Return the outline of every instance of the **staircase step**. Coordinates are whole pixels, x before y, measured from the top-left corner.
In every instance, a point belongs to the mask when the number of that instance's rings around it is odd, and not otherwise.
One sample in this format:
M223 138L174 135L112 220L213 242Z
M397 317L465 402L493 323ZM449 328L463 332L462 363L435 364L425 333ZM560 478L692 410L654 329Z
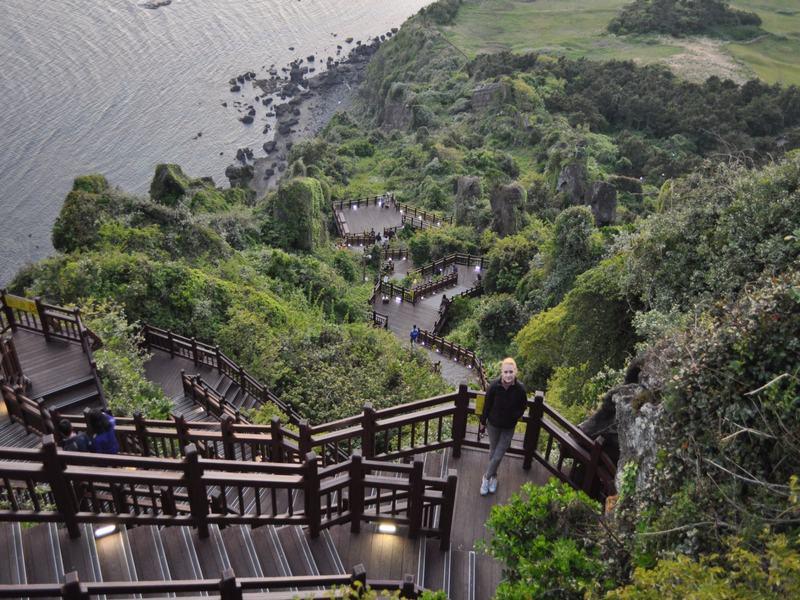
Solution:
M294 526L284 526L277 529L277 533L289 564L292 575L300 576L315 575L320 574L310 550L301 529Z
M320 536L315 539L311 538L306 532L303 532L306 542L312 554L320 575L345 574L348 572L343 564L330 535L327 529L321 532Z
M94 386L94 379L92 375L88 375L79 379L72 380L53 388L51 388L44 392L37 394L36 401L45 401L56 396L59 396L64 393L84 386L90 383Z
M237 577L264 577L258 557L258 554L253 541L249 527L234 525L221 530L220 534L225 547L230 565Z
M80 414L85 407L100 406L99 393L93 380L91 385L87 385L64 392L55 397L50 397L42 401L42 405L47 408L52 412L58 412L62 414Z
M159 532L172 580L199 579L203 578L202 569L191 538L191 531L187 526L163 527Z
M263 526L251 531L253 544L256 550L262 571L265 577L285 577L291 575L287 561L280 546L280 541L272 526Z
M42 524L31 527L22 528L22 541L25 569L27 576L27 583L59 583L64 581L64 573L57 531L55 524Z
M139 581L168 581L172 579L169 565L158 527L154 526L142 526L130 529L125 532L129 544L132 561L135 565L135 570Z
M19 523L0 523L0 556L4 557L0 562L0 582L11 584L27 584L27 579L22 546L21 527Z
M209 525L209 532L210 534L208 538L200 538L197 531L193 529L186 530L191 534L189 536L202 571L202 577L209 579L217 579L221 577L223 572L230 567L230 562L219 529L216 525Z
M86 523L80 526L80 537L74 539L70 538L66 528L58 528L58 536L64 573L76 571L81 582L92 582L103 581L92 527Z

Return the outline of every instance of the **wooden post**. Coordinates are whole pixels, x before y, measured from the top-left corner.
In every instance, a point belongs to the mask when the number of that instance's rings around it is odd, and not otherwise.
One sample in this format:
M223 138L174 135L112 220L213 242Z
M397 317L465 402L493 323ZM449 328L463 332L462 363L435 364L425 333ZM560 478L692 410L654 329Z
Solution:
M469 405L469 399L468 388L466 384L460 384L459 388L455 401L455 413L453 419L453 427L452 431L453 441L453 454L454 458L459 458L462 444L466 436L467 421Z
M197 342L195 337L191 338L192 353L193 361L195 366L198 366L198 359Z
M302 419L299 424L299 432L298 448L300 456L304 456L312 450L311 428L307 419Z
M220 349L218 345L216 345L215 348L215 355L217 364L217 368L219 373L222 373L222 358Z
M534 402L529 411L529 420L526 426L523 445L524 452L523 465L523 469L528 470L531 468L533 458L537 449L539 438L544 407L544 394L540 391L536 391L534 398Z
M167 335L169 344L169 353L171 358L175 357L174 356L174 342L173 335L172 331L167 331Z
M61 597L65 600L91 600L86 585L80 582L78 574L76 571L71 571L65 575L65 581L62 586Z
M351 587L358 597L363 595L366 590L366 571L363 564L358 564L353 567L351 574Z
M592 496L592 489L594 485L602 452L602 447L603 441L601 437L593 441L590 456L590 461L585 470L582 488L587 495Z
M77 512L69 485L65 475L66 465L60 456L53 435L47 435L42 438L43 467L46 475L58 510L68 530L70 538L74 539L80 537L80 532L76 516Z
M363 407L362 426L362 453L365 458L370 459L375 456L375 435L376 423L375 410L371 404L367 403Z
M303 477L305 514L309 522L309 535L313 538L317 538L320 533L321 525L320 502L320 481L318 472L317 459L316 453L308 452L305 456L304 474Z
M173 488L160 488L161 513L165 515L176 516L177 513L175 497Z
M416 539L422 526L424 495L423 470L423 462L420 460L415 460L409 478L409 492L408 507L409 529L408 534L410 538Z
M446 551L449 549L452 526L452 522L454 515L454 508L457 485L457 477L455 469L449 469L448 476L442 496L442 503L439 522L440 544L440 551Z
M186 449L190 442L188 438L188 433L189 427L184 416L182 415L171 415L175 423L176 432L181 453L185 455Z
M223 571L219 586L221 600L242 600L243 596L241 582L236 579L234 572L232 568L228 568Z
M400 593L401 598L411 600L417 598L417 592L416 587L414 581L414 576L410 574L405 574L403 577L403 581Z
M349 485L348 496L350 516L351 533L360 533L360 525L364 507L364 473L361 454L357 451L352 454L349 469Z
M7 291L4 289L0 292L0 296L2 296L3 305L3 309L7 320L11 328L12 332L16 330L17 324L14 315L13 309L7 305L6 300Z
M209 514L208 497L205 486L202 480L204 468L199 461L199 455L196 447L193 443L186 446L184 462L184 480L189 499L190 511L194 524L197 528L199 537L204 539L209 537L208 514Z
M46 341L50 341L50 336L49 325L47 321L45 311L42 305L40 296L36 296L34 300L37 312L40 322Z
M184 396L193 396L190 378L186 374L185 370L181 369L180 371L181 375L181 379L183 388Z
M135 428L141 454L144 456L149 456L151 455L145 420L141 412L135 412L133 416Z
M270 454L269 461L281 463L284 462L283 443L283 433L281 427L279 417L272 417L270 424Z
M233 418L229 415L226 414L221 417L220 422L221 433L223 442L224 459L232 461L236 459L234 442L235 436L233 425Z

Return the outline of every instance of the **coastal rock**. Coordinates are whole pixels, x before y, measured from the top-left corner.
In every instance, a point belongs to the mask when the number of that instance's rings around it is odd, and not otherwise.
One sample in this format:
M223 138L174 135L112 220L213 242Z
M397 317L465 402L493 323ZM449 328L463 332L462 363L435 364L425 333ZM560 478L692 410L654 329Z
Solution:
M522 211L526 200L526 190L518 183L514 183L496 188L490 197L490 201L493 217L493 228L501 238L517 233L521 224Z
M151 0L140 5L143 8L153 10L170 5L173 0Z
M242 123L247 124L251 124L255 121L254 120L253 116L249 115L245 115L239 119Z
M475 176L461 176L457 179L456 186L455 211L455 219L456 225L466 225L472 223L471 217L474 217L475 213L481 193L481 181L479 177Z
M274 151L277 145L275 141L268 141L270 142L265 142L262 147L264 151L268 154Z
M180 198L184 196L190 188L191 182L188 176L184 173L179 165L175 164L159 164L156 168L154 176L151 182L149 193L154 202L170 206L176 206Z
M254 169L252 165L229 165L225 171L225 175L229 180L231 187L247 187L254 175Z
M590 204L597 226L604 226L612 224L616 218L617 194L616 188L609 183L602 181L597 181L592 184L590 195Z
M241 87L238 85L234 85L230 87L230 91L235 93L241 91Z

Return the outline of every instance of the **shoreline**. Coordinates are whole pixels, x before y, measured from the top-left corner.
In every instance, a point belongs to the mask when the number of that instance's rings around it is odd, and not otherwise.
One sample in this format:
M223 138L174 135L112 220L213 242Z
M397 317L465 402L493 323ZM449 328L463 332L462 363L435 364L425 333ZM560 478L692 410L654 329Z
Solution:
M265 95L277 95L276 87L293 82L297 84L295 93L284 102L273 107L276 118L273 137L261 147L267 156L257 156L251 161L240 161L230 166L231 174L229 178L232 186L236 183L255 191L258 197L277 188L289 166L288 154L294 143L312 138L324 128L336 112L347 109L353 105L360 85L364 80L369 62L382 43L381 38L374 38L367 43L356 45L344 60L327 63L326 70L305 78L306 69L301 69L298 63L292 64L292 78L280 79L264 79L252 81L254 86L260 88ZM252 176L247 180L242 178L242 172L252 168ZM391 37L392 33L387 33L385 37Z

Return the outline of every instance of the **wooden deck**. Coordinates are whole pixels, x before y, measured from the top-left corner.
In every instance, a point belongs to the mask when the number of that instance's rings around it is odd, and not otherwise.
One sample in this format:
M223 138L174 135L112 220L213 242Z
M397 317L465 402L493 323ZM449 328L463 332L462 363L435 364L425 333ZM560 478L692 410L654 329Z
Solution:
M32 385L28 393L30 398L38 398L57 388L63 387L67 383L91 376L91 367L79 343L59 340L46 341L43 335L19 329L12 335L24 374L31 380Z
M367 233L372 230L381 235L384 227L396 227L402 224L402 214L392 206L386 204L383 206L374 206L347 207L339 212L342 218L347 225L351 234Z

